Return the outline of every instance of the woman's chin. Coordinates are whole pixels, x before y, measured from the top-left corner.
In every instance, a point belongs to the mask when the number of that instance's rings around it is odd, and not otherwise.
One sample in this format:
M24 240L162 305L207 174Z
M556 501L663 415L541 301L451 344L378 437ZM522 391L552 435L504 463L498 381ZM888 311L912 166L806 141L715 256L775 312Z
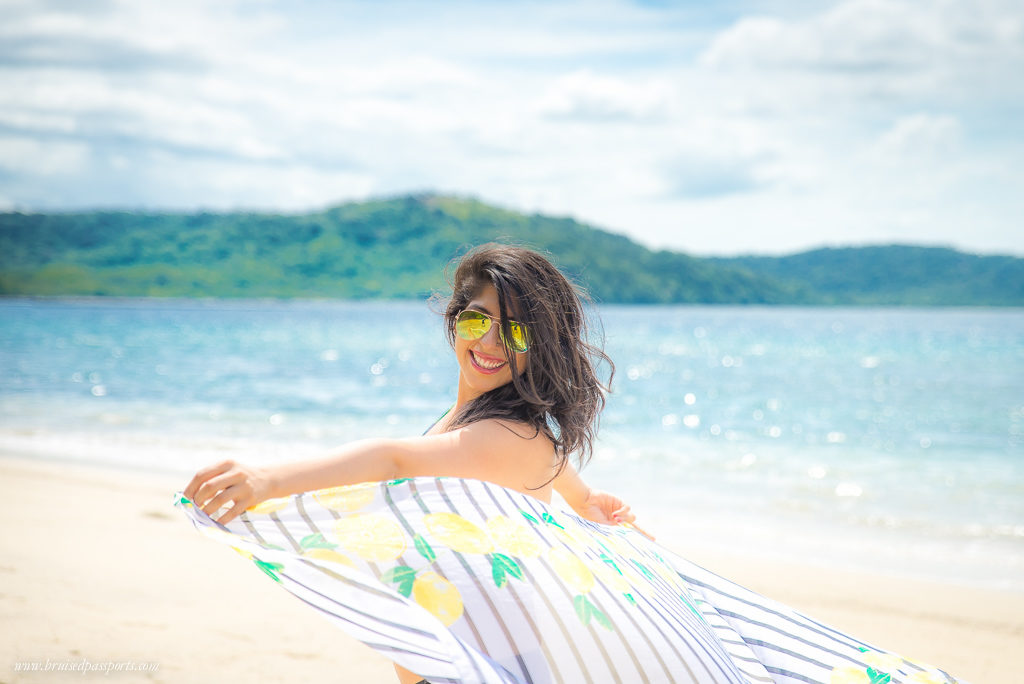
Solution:
M492 373L480 372L474 364L470 361L462 370L462 376L467 385L480 394L482 394L505 385L511 382L511 375L508 370L507 366L503 367L496 373Z
M500 375L478 376L473 378L470 384L473 388L477 390L482 394L506 385L511 381L511 377L506 375Z

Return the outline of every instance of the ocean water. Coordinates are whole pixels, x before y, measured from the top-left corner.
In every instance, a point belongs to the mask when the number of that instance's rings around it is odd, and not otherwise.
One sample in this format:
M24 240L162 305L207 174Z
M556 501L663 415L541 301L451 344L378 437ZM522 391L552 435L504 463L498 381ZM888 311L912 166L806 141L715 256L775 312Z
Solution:
M771 308L606 306L597 311L616 370L593 459L583 471L590 484L616 492L632 504L642 524L684 554L689 543L795 559L1024 591L1024 314L1020 310ZM90 462L178 473L183 485L197 468L226 457L263 463L314 455L350 439L419 434L453 402L457 371L438 316L426 303L109 299L0 299L0 452L42 459Z

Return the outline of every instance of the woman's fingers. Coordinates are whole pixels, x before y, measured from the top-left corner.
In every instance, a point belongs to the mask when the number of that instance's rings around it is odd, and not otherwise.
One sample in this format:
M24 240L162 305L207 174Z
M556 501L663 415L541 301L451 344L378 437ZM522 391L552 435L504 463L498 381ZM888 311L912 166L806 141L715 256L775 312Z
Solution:
M261 469L248 467L230 460L199 470L185 490L185 495L199 508L212 517L216 513L230 503L230 507L217 521L223 524L230 522L248 508L259 503L267 497L267 476Z
M196 505L206 511L208 505L214 497L230 487L240 484L244 479L244 474L238 470L232 469L225 473L215 476L208 480L197 490L196 495L193 501Z
M618 523L630 523L637 519L635 515L631 513L631 506L625 505L619 508L612 513L612 518Z
M226 472L235 466L235 462L231 460L228 460L209 466L200 470L196 473L183 492L186 497L197 503L196 498L203 484L212 478Z
M252 496L239 491L240 487L231 487L221 492L210 501L203 509L207 514L211 516L230 502L232 506L227 511L218 518L214 519L221 524L226 524L230 522L244 511L251 502Z
M590 494L587 501L598 508L606 518L613 519L614 512L625 504L616 496L600 490L591 490Z

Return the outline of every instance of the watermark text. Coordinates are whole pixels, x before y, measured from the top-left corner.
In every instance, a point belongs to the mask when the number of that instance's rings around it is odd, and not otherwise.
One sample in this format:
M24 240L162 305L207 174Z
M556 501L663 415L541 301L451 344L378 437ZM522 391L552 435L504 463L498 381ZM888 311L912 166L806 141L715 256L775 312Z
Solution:
M53 660L47 658L40 660L33 660L15 661L11 668L16 672L44 672L51 673L56 672L79 673L101 673L106 675L123 672L156 672L159 668L159 663L129 660L106 660L92 661L86 658L81 658L61 660Z

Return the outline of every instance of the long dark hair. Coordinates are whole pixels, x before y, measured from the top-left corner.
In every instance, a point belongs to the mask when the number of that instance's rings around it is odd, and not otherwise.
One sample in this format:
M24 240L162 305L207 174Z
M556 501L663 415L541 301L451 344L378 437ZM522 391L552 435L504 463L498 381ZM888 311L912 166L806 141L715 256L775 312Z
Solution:
M558 476L571 453L575 454L581 467L591 457L598 421L614 371L614 364L601 348L588 343L588 325L582 301L587 296L572 285L552 263L538 252L520 247L498 244L485 244L470 251L459 260L452 279L452 293L444 313L448 339L454 346L456 317L487 283L496 288L504 337L511 339L508 320L515 320L526 326L530 335L529 357L524 371L520 375L514 352L504 349L512 374L512 382L487 392L466 404L453 419L450 430L484 419L504 419L528 424L554 442ZM596 374L595 364L605 362L609 369L607 382L603 384Z

